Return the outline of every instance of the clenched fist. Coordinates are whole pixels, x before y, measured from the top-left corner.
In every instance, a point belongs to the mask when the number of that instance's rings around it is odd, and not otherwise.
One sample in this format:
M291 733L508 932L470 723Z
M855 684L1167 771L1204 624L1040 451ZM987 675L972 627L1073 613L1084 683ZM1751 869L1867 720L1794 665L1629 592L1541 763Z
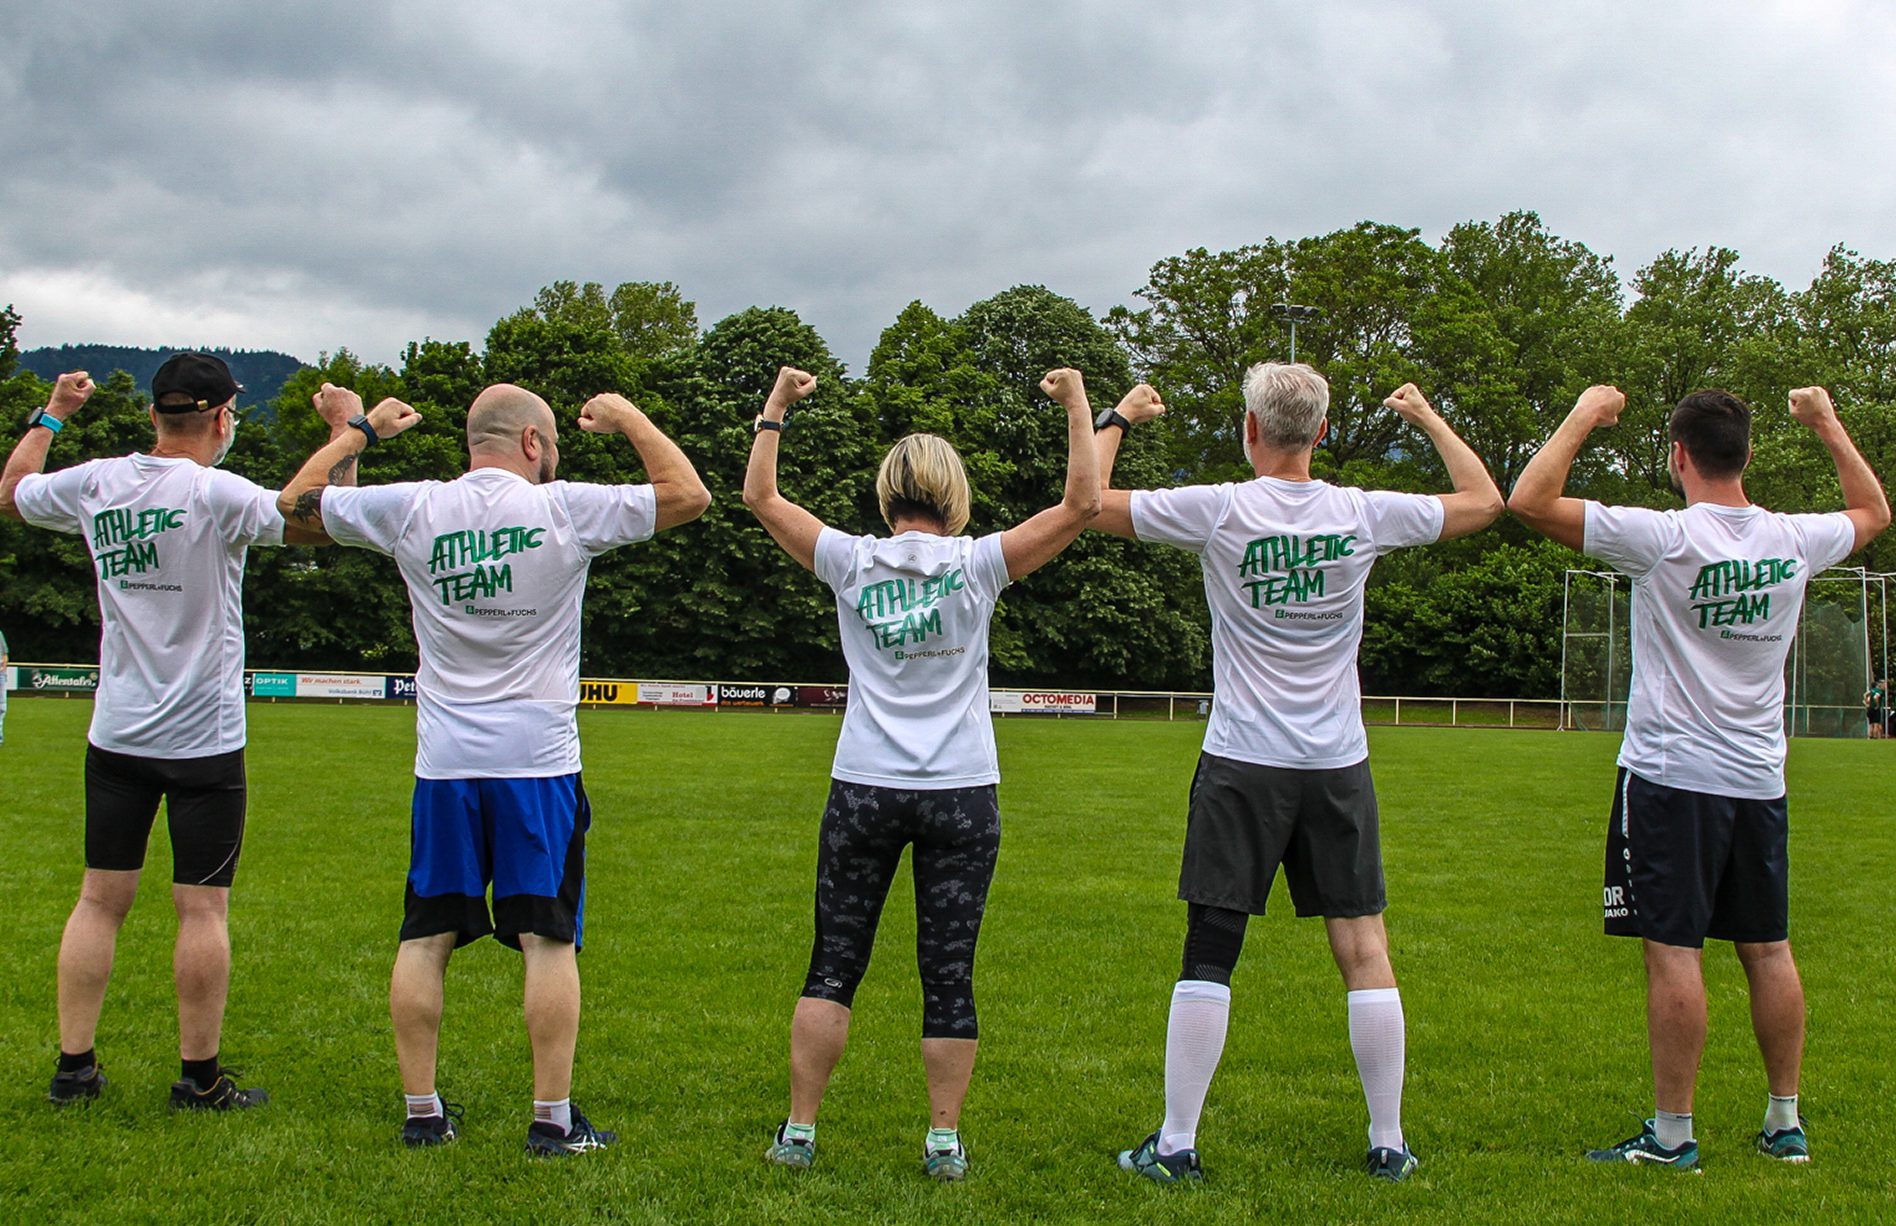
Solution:
M617 393L601 393L590 398L580 409L578 423L582 431L603 433L620 432L641 412L625 397Z
M1814 428L1837 415L1834 404L1827 390L1819 385L1791 390L1789 394L1789 406L1792 417L1806 426Z
M768 417L774 408L778 415L772 420L781 420L782 415L789 407L806 398L815 390L818 381L816 376L804 371L784 365L779 370L764 411Z
M1134 425L1150 420L1164 413L1166 408L1158 392L1148 384L1141 383L1134 386L1117 405L1116 411Z
M77 370L59 375L46 408L47 412L63 421L87 401L96 389L96 384L91 380L87 371Z
M1049 371L1039 384L1041 390L1053 400L1070 408L1075 402L1084 402L1085 392L1081 372L1071 368L1058 368Z
M386 439L410 429L421 421L421 414L406 403L391 397L382 400L367 415L370 427L379 439ZM358 397L355 402L360 407L360 401Z
M1593 426L1609 426L1617 424L1620 415L1626 404L1625 394L1613 385L1592 385L1576 401L1575 413L1584 412L1589 415Z
M1412 423L1419 423L1433 413L1432 407L1427 399L1414 383L1410 382L1404 384L1389 396L1385 398L1384 404Z
M359 395L355 391L325 382L317 393L312 396L312 403L322 420L330 427L333 437L345 429L350 418L363 411L363 404Z

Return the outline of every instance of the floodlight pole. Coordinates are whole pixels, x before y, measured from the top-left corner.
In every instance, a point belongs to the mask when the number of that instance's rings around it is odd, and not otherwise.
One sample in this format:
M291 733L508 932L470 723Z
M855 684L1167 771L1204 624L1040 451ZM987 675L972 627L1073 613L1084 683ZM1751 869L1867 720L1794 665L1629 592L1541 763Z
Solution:
M1290 344L1290 363L1296 363L1296 329L1299 322L1311 323L1321 318L1323 313L1322 309L1314 306L1284 302L1273 303L1271 308L1273 315L1278 319L1288 324Z

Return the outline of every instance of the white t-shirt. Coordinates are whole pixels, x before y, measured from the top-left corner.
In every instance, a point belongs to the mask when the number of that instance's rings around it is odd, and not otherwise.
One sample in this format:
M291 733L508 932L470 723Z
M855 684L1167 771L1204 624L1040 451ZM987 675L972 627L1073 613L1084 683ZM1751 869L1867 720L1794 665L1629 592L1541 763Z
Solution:
M1437 541L1444 521L1444 504L1435 496L1363 490L1321 482L1260 477L1245 482L1132 492L1130 510L1136 538L1179 546L1200 555L1212 624L1214 700L1203 748L1207 753L1256 764L1303 769L1328 769L1354 765L1368 757L1356 663L1362 631L1364 586L1376 557L1397 548Z
M1677 512L1610 506L1586 502L1583 552L1613 565L1632 577L1632 683L1619 764L1654 784L1750 800L1784 796L1784 666L1810 579L1847 556L1854 549L1855 527L1844 513L1784 515L1757 508L1696 504Z
M360 546L394 557L409 592L420 660L417 676L417 776L430 779L549 777L574 773L582 769L576 722L583 596L591 559L615 547L650 538L656 530L656 497L651 485L600 485L560 482L536 485L505 469L482 467L454 481L326 488L320 508L325 529L338 543Z
M248 545L281 545L284 527L274 492L235 475L188 459L136 455L92 461L47 475L27 475L15 489L15 506L27 523L86 537L96 569L102 622L100 678L88 740L99 749L144 757L197 758L232 752L246 745L242 577Z
M988 697L989 624L999 595L1009 581L999 533L975 539L909 531L890 538L856 537L825 527L815 547L815 572L835 591L841 639L851 678L832 773L838 780L894 788L933 790L997 784L999 775Z

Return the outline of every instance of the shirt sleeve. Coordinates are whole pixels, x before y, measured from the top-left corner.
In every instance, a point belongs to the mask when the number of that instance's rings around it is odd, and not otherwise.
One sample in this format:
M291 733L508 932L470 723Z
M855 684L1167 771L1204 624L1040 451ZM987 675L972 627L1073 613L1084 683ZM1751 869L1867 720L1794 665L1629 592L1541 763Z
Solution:
M47 474L28 474L17 484L14 494L15 507L25 522L41 528L68 533L83 534L85 530L82 520L80 498L94 461Z
M834 591L841 591L854 561L857 538L825 525L819 534L814 553L814 572Z
M1225 484L1192 486L1152 491L1132 491L1130 498L1130 511L1135 537L1140 540L1168 544L1201 553L1209 543L1212 533L1230 498L1232 486Z
M1788 517L1805 542L1805 554L1811 577L1847 558L1855 549L1855 525L1845 513L1835 512L1822 514L1797 514Z
M1002 533L996 532L979 538L974 542L970 556L969 568L975 580L980 583L985 594L991 598L996 596L1011 583L1002 545Z
M1583 553L1611 564L1629 575L1642 576L1653 570L1663 558L1668 548L1668 515L1647 508L1612 506L1589 500L1584 503Z
M1445 519L1445 505L1437 496L1386 491L1362 491L1365 518L1372 543L1378 555L1400 548L1432 544L1439 540Z
M607 485L578 482L558 482L554 487L563 499L581 550L590 558L621 546L650 539L656 532L656 494L650 484Z
M370 487L329 486L324 489L321 507L322 528L336 543L366 548L391 557L406 526L415 501L427 483L397 483Z
M213 521L224 539L232 544L273 546L283 544L284 521L277 505L277 492L265 489L238 475L213 468L207 469L204 496Z

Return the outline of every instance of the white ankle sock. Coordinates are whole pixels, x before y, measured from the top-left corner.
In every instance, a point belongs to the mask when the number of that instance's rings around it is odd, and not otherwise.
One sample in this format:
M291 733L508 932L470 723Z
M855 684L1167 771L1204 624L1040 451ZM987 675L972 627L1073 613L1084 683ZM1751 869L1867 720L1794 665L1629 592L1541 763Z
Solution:
M443 1106L437 1093L431 1093L424 1095L412 1095L404 1094L408 1118L414 1118L443 1115Z
M1674 1113L1655 1109L1654 1130L1657 1142L1662 1148L1673 1149L1694 1139L1691 1113Z
M1356 990L1347 993L1348 1022L1351 1044L1370 1116L1369 1143L1372 1148L1403 1149L1404 1142L1401 1124L1401 1099L1405 1072L1406 1040L1404 1017L1397 988Z
M539 1122L550 1122L560 1127L563 1132L571 1132L571 1097L555 1101L533 1100L534 1119Z
M1166 1112L1157 1151L1165 1156L1195 1147L1195 1134L1208 1088L1221 1057L1228 1026L1230 991L1229 986L1202 980L1181 980L1174 987L1167 1031L1165 1085Z
M1763 1127L1767 1131L1780 1131L1798 1126L1798 1096L1794 1094L1789 1096L1781 1096L1769 1094Z

